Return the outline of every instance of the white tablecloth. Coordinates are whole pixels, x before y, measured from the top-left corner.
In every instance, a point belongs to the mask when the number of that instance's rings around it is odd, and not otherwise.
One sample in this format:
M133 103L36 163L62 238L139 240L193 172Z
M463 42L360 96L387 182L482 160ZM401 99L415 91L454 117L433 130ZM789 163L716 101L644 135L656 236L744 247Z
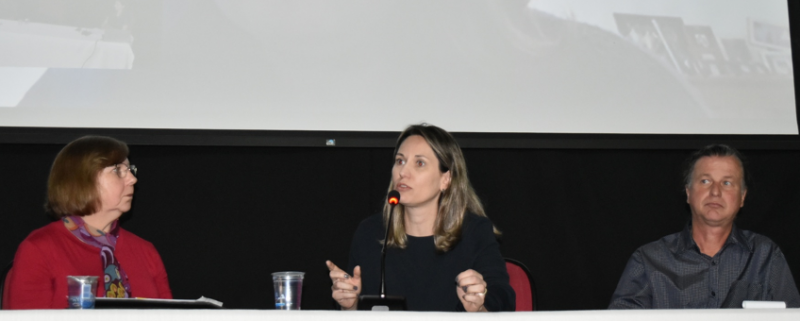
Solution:
M639 321L643 320L654 321L708 321L713 320L736 321L784 321L800 321L800 309L753 310L731 309L718 310L595 310L581 311L480 313L405 312L337 311L287 311L265 310L58 310L0 311L0 320L30 320L105 321L109 320L126 321L136 321L185 320L189 321L218 320L251 320L255 321L276 320L296 321L313 320L340 321L462 321L466 320L507 321L515 320L556 321L588 320L599 321Z

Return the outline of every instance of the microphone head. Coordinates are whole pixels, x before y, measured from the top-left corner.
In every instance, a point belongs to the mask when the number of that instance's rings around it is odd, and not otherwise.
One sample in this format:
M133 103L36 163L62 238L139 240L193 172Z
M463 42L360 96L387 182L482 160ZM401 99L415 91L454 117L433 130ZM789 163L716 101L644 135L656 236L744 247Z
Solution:
M389 192L387 198L387 202L391 205L397 205L399 202L400 198L400 194L398 191L394 190L393 190Z

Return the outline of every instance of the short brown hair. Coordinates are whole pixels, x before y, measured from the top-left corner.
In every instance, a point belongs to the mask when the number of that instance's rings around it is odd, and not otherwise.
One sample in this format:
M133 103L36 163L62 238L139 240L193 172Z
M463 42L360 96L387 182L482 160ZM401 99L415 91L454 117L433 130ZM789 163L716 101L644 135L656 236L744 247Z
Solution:
M98 136L84 136L69 143L58 153L52 165L48 181L47 200L44 208L56 217L89 215L99 210L100 202L97 184L98 173L106 167L121 163L128 157L129 149L125 143L110 137Z
M683 176L684 183L687 188L691 185L691 182L697 162L704 157L734 157L738 162L742 172L742 183L741 185L742 191L746 191L750 182L750 172L745 170L747 162L743 154L734 148L723 144L712 144L706 146L692 154L684 163L684 171Z

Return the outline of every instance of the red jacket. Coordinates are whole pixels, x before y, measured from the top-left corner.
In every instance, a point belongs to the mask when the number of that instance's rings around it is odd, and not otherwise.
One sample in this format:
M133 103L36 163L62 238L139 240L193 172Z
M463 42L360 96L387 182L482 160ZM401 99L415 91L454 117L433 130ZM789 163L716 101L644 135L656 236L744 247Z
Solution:
M16 253L9 283L10 296L8 302L10 309L62 309L67 307L67 276L98 276L97 296L105 296L102 265L99 248L84 243L67 230L62 221L58 220L34 231L21 243ZM171 299L172 295L163 263L156 249L152 244L125 230L120 228L115 251L115 257L128 276L132 297L160 298Z

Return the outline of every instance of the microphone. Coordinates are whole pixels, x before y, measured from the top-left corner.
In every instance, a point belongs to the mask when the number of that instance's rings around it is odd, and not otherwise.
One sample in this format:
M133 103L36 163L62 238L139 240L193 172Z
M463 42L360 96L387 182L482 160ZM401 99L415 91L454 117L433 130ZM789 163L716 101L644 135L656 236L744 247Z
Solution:
M381 266L381 284L380 297L385 299L385 264L386 252L388 241L388 237L391 230L393 219L394 210L400 199L400 195L398 191L393 190L388 193L387 197L387 201L390 206L390 214L388 220L387 227L385 235L382 249Z
M394 206L398 204L400 199L400 195L398 191L394 190L393 190L391 191L390 191L387 197L387 201L390 205Z
M385 264L389 232L392 230L392 224L395 206L399 204L400 196L399 191L393 190L387 194L387 202L390 206L390 210L383 244L381 253L381 284L380 295L362 295L359 297L358 310L386 311L393 310L406 310L406 302L404 297L400 296L386 296L385 291Z

